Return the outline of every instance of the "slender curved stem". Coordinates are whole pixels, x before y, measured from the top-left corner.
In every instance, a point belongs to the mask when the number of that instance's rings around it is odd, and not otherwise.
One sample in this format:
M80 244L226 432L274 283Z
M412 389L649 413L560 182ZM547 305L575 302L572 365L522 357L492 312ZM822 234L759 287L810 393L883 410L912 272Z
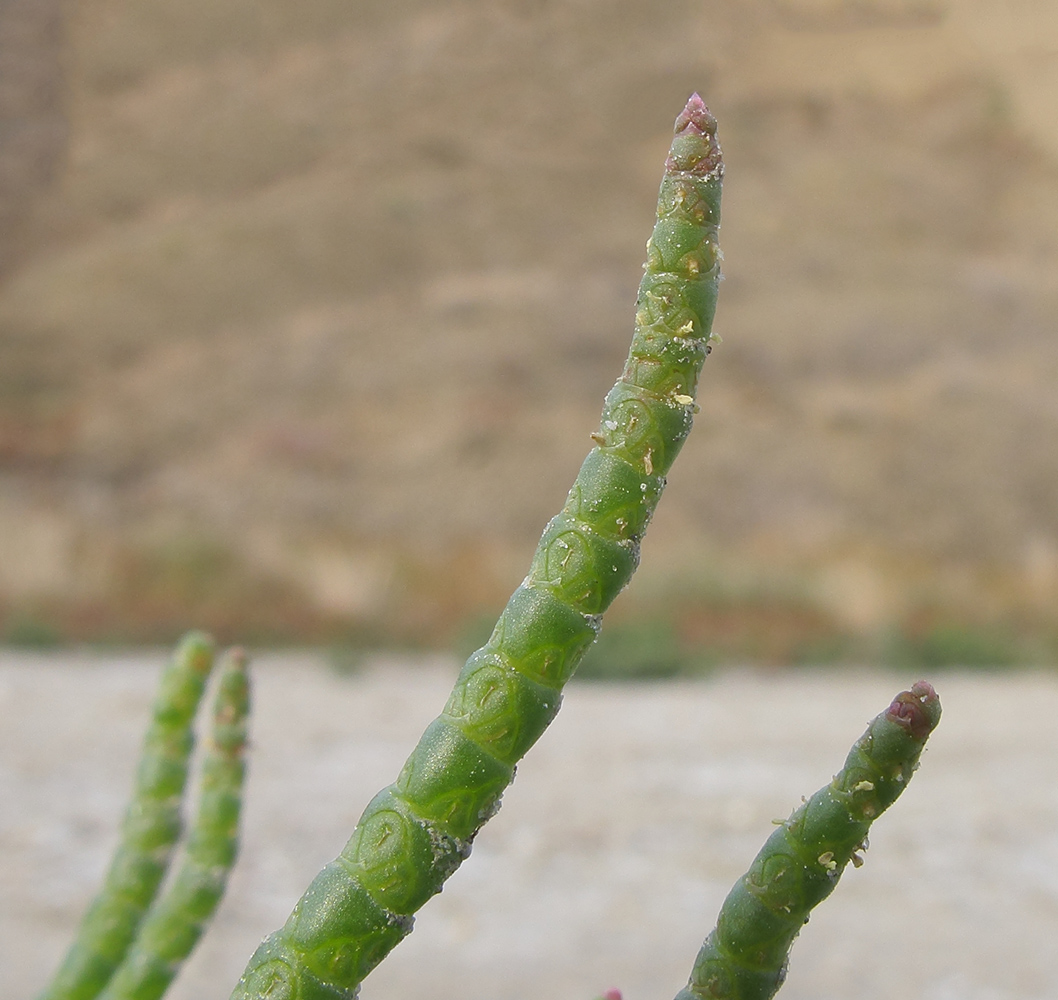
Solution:
M284 926L258 948L232 996L241 1000L337 1000L354 997L362 980L412 928L414 914L468 855L476 832L496 810L518 762L558 712L563 686L596 636L601 615L626 584L638 563L640 542L663 488L666 474L692 425L699 372L707 354L720 274L720 253L717 240L723 167L715 120L696 94L678 117L659 195L657 216L638 297L633 341L624 372L605 400L599 431L561 512L546 527L525 581L513 595L487 644L469 658L441 715L427 729L396 781L369 803L344 851L315 878Z
M101 890L84 917L75 940L54 977L37 1000L93 1000L104 989L132 943L168 869L172 854L182 831L181 807L194 740L192 725L215 656L211 639L200 633L191 633L183 639L163 675L153 709L153 717L145 739L133 793L122 827L121 838Z
M196 944L222 898L238 849L238 832L245 764L246 722L250 697L245 652L233 649L224 659L214 705L209 741L203 760L197 814L188 832L186 853L171 883L153 904L127 954L99 1000L159 1000Z

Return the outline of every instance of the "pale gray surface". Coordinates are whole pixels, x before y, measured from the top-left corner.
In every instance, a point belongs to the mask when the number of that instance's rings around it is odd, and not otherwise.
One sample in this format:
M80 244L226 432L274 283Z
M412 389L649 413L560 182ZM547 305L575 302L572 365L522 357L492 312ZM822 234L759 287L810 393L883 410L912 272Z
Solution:
M500 814L481 834L473 856L420 915L418 929L364 985L364 1000L538 1000L588 1000L610 985L623 988L626 1000L666 1000L677 991L726 891L779 818L828 779L865 725L911 677L872 673L730 671L707 681L646 686L571 686L561 716L526 760ZM910 792L876 826L865 868L850 872L796 944L784 1000L1025 1000L1058 996L1053 954L1058 935L1058 755L1053 748L1058 679L1045 674L991 676L947 673L934 678L946 708L943 721ZM439 710L456 671L455 663L377 661L357 678L339 678L308 657L262 658L255 666L256 704L244 854L217 922L172 994L173 1000L224 1000L257 940L281 922L310 876L340 849L367 799L394 776L419 732ZM5 1000L26 1000L39 988L63 951L111 849L161 658L5 655L0 653L0 972Z

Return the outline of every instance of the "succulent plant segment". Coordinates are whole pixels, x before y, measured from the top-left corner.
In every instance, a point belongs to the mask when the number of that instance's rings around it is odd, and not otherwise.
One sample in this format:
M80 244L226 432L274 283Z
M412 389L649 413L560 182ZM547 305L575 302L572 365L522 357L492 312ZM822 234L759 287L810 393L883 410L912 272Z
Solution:
M233 649L223 661L202 768L197 813L188 833L184 857L172 881L150 908L126 956L101 995L101 1000L157 1000L162 996L182 964L197 943L223 895L238 848L238 831L245 771L244 754L250 694L244 652Z
M562 510L545 528L528 575L510 600L487 644L470 656L441 715L427 728L396 781L371 800L341 855L318 874L283 927L261 944L232 995L239 1000L337 1000L354 997L362 980L412 928L414 914L468 855L476 832L495 811L519 761L558 712L563 687L598 632L600 617L630 578L639 560L639 545L664 486L664 478L691 428L699 373L709 350L721 261L717 240L723 167L715 120L696 94L677 119L658 200L658 212L638 296L633 341L623 373L606 398L598 432Z
M153 709L153 717L145 738L133 793L122 827L121 840L106 875L104 885L84 917L75 940L54 978L37 1000L93 1000L104 989L132 943L166 873L182 829L181 807L194 740L192 724L215 658L212 641L200 633L191 633L183 639L163 675Z
M717 925L700 949L688 985L677 994L676 1000L766 1000L775 995L785 979L789 950L812 910L833 891L849 862L859 866L871 823L899 797L913 775L926 740L941 719L940 701L930 684L921 681L896 697L887 710L873 720L850 752L840 773L796 810L769 838L744 876L736 883L722 906Z

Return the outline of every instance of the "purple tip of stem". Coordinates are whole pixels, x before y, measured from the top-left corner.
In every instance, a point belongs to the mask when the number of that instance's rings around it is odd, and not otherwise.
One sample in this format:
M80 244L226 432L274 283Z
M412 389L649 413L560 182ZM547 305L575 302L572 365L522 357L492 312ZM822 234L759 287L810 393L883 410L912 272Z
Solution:
M675 138L666 162L666 172L683 172L719 180L723 175L723 164L720 146L716 136L717 122L699 95L694 93L687 102L685 107L676 120L674 128Z
M928 702L936 701L938 697L934 688L929 682L923 680L915 683L909 692L923 702Z
M706 135L716 135L717 122L698 93L696 92L691 95L684 108L676 120L674 130L676 134L692 129L699 134Z
M887 715L890 720L906 728L916 740L925 740L936 726L940 717L940 706L939 699L932 685L924 680L914 684L910 690L900 693L894 700L888 710Z
M620 990L615 988L607 989L602 996L601 1000L622 1000L622 994Z

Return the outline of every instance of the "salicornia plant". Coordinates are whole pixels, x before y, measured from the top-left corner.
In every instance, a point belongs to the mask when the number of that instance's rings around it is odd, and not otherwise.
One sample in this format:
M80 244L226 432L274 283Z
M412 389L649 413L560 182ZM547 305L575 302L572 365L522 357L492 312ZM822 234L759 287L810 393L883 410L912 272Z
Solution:
M721 258L717 240L723 167L715 120L696 94L676 120L636 307L633 341L623 373L606 398L598 431L562 510L546 527L526 577L509 601L487 643L469 657L440 716L429 725L395 781L369 803L343 851L316 876L286 922L256 950L231 1000L353 1000L364 978L412 928L415 913L469 855L473 839L497 809L518 763L558 712L564 686L598 633L602 614L631 577L639 558L639 545L664 487L666 475L692 426L700 367L709 353ZM219 900L235 851L247 692L242 657L230 656L218 698L199 809L182 867L160 899L154 900L180 832L179 811L191 748L191 724L213 654L203 637L190 636L165 675L121 846L101 896L88 913L76 943L43 1000L158 1000ZM858 863L870 824L904 789L941 711L932 687L922 682L898 697L855 745L842 771L777 829L725 902L716 929L705 942L680 1000L762 1000L773 995L783 980L789 948L812 908L830 893L848 862Z
M315 878L283 927L264 942L252 958L232 997L241 1000L316 1000L355 997L362 980L412 928L414 914L465 859L481 826L494 813L519 761L558 712L562 689L598 632L601 616L637 568L640 542L663 489L666 474L691 428L699 373L707 355L720 275L719 224L723 164L713 116L695 93L677 119L659 195L657 216L638 296L633 341L623 373L606 398L598 432L562 510L545 528L528 574L510 600L487 644L470 656L441 715L427 729L394 784L380 792L367 807L343 852Z
M213 642L198 632L185 637L162 678L139 765L133 796L124 820L120 842L107 873L102 890L85 915L74 942L54 978L37 1000L93 1000L101 995L111 1000L152 1000L162 995L216 908L235 859L244 770L243 755L249 696L244 653L235 650L225 658L216 696L198 796L199 805L178 875L161 898L157 896L182 833L181 810L194 741L193 723L214 659Z
M99 1000L157 1000L163 995L182 964L197 943L225 891L227 879L237 855L242 786L245 774L246 718L250 702L245 653L235 649L226 656L220 676L206 752L203 759L197 811L187 838L184 857L170 885L151 907L123 961L101 995Z
M841 771L782 823L761 849L747 873L736 884L722 905L717 925L700 949L687 987L678 994L675 1000L769 1000L784 982L790 947L814 907L832 892L849 861L859 867L871 822L897 799L913 775L926 740L939 721L942 708L931 685L921 681L896 697L886 711L874 719L850 752Z

